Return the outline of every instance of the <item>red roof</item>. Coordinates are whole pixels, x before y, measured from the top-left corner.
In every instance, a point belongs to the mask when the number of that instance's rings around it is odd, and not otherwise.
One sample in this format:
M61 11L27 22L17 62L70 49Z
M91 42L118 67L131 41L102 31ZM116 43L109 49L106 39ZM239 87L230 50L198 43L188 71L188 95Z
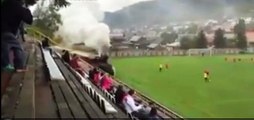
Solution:
M254 42L254 31L250 32L246 32L247 41L250 42Z

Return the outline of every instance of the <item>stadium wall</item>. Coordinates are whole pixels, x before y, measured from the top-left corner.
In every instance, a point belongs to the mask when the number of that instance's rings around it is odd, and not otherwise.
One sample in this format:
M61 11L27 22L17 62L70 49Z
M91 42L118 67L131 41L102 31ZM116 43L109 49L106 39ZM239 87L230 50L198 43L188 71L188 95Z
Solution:
M185 56L189 55L188 52L188 50L170 50L172 51L164 50L129 50L125 51L111 51L109 55L111 56L109 57L133 57L150 56ZM233 54L239 54L241 50L239 49L213 49L212 51L212 55L216 55ZM191 54L194 55L201 55L202 51L198 51L194 53Z

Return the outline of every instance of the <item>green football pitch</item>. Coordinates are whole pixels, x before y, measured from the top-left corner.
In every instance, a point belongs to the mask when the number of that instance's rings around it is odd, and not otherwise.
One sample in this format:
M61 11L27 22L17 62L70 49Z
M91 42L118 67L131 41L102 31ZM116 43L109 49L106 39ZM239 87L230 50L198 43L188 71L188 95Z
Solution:
M250 61L252 57L254 59L254 55L240 55L238 56L221 56L191 57L187 56L183 57L178 56L168 57L144 57L122 58L113 58L112 62L116 69L116 77L127 84L172 110L184 117L192 118L193 117L236 117L254 117L254 61ZM203 76L204 69L210 71L210 82L205 82ZM165 68L159 73L159 64L168 64L170 68L166 69ZM233 58L237 58L237 61L233 63ZM239 57L242 61L238 61ZM224 59L227 58L227 61Z

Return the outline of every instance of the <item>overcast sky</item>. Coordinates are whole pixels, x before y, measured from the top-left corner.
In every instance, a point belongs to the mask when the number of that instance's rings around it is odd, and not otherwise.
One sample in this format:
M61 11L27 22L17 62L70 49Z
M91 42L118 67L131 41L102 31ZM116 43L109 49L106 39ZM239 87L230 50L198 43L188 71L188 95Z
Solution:
M100 5L101 9L101 10L106 11L110 11L112 12L120 9L127 6L137 3L141 1L149 1L147 0L97 0Z
M143 1L151 1L149 0L67 0L71 3L77 2L84 3L84 1L87 2L97 2L99 5L100 10L105 11L112 12L122 9L124 7L126 7L133 4ZM36 5L35 5L29 8L33 11L34 10Z

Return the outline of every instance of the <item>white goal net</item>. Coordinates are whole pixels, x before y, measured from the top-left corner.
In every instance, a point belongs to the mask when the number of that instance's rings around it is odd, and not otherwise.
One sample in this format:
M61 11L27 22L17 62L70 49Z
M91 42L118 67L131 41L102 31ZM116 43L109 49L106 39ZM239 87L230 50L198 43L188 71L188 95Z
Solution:
M189 49L187 53L188 53L189 56L196 55L204 55L208 56L206 55L211 56L213 55L213 49L211 46L211 48L197 49Z

